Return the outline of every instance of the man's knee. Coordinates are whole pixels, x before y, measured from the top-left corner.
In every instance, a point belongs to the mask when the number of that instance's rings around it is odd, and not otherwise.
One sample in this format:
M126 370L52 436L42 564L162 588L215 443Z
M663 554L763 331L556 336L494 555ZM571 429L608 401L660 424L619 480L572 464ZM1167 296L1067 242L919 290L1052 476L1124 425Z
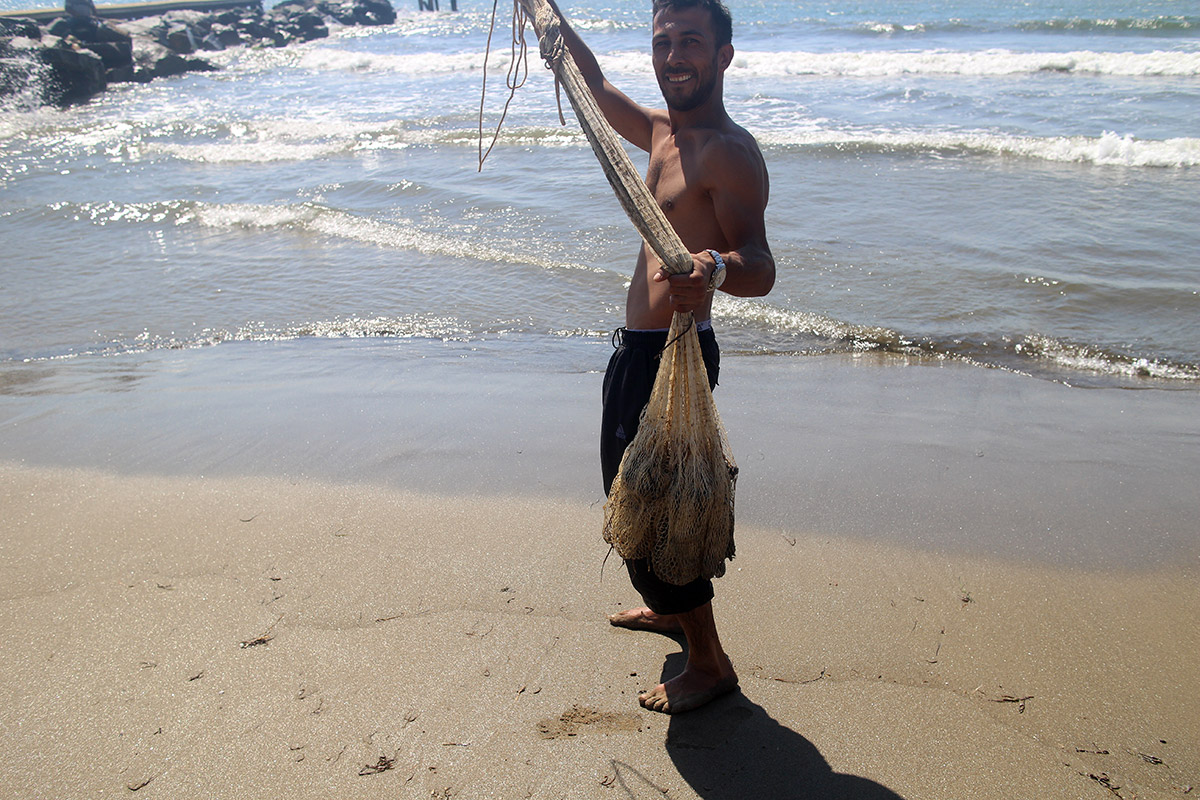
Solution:
M664 581L654 574L648 559L630 559L625 562L632 584L642 597L647 607L658 614L679 614L688 612L713 600L714 590L710 579L697 579L681 586Z

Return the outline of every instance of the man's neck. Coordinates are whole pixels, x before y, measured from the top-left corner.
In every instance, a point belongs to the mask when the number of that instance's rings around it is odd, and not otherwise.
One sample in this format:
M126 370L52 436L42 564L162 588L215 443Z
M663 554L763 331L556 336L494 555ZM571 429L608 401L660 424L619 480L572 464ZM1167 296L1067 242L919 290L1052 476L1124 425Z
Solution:
M720 99L714 99L694 109L687 111L679 111L671 108L667 108L672 133L691 128L721 128L729 118L723 104Z

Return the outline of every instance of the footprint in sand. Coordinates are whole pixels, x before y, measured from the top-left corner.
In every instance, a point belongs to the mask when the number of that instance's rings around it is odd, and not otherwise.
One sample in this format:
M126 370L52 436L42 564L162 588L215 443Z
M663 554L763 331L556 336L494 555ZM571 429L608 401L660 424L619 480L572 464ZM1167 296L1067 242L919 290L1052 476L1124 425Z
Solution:
M632 733L639 732L643 728L638 714L631 712L606 712L584 706L574 705L556 719L548 718L539 722L536 727L540 736L545 739L554 739L562 737L574 737L585 731L611 733L615 732Z

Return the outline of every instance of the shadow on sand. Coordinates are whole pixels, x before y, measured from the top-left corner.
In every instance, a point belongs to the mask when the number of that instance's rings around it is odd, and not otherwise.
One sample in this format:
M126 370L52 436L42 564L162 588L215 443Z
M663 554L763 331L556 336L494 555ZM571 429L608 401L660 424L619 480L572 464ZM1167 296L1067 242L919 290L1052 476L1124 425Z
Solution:
M671 717L665 747L680 774L697 794L706 800L744 800L748 798L770 798L774 800L904 800L899 794L866 778L834 772L815 746L802 736L777 722L763 709L738 691L695 711ZM683 671L684 654L673 654L667 658L663 671L664 678Z

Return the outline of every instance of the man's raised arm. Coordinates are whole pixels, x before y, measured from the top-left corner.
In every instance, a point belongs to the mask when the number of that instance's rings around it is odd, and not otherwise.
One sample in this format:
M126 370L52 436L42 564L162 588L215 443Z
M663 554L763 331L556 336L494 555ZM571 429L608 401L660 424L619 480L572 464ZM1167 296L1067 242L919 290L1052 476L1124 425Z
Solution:
M593 53L569 24L554 0L547 0L561 19L560 31L569 50L605 118L618 134L637 147L649 151L651 147L652 111L638 104L607 81Z

